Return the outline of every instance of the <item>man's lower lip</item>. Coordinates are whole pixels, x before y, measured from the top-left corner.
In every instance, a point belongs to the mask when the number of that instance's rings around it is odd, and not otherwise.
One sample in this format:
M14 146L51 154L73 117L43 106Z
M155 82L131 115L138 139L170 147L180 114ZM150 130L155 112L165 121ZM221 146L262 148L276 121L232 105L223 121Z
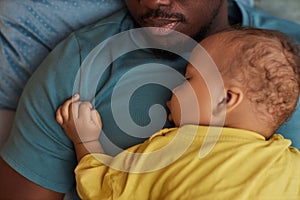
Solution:
M155 35L167 35L171 32L174 31L175 27L177 26L178 22L172 22L172 23L157 27L149 27L150 32Z

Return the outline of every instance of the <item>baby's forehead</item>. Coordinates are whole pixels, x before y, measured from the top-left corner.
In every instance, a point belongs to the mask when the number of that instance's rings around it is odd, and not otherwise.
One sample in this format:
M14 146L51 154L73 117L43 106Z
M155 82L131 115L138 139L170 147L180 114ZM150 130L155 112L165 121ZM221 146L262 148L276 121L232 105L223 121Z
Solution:
M203 55L206 54L210 59L214 61L218 68L225 65L232 57L237 55L237 53L239 50L236 43L232 42L229 42L232 40L229 38L233 37L229 34L231 33L220 33L209 36L199 43L199 44L205 53L202 53ZM195 58L199 57L199 51L193 51L191 56L191 60L195 59Z
M236 45L236 41L232 41L232 39L233 37L234 39L237 34L237 32L232 31L228 32L222 32L211 35L202 40L199 44L204 48L214 48L219 47L217 48L223 49L224 47L225 44L227 48L231 46L233 46L232 47Z
M216 54L209 54L212 52L208 52L203 48L202 47L195 50L194 50L190 57L189 62L186 69L186 75L199 75L206 78L210 78L214 80L218 79L222 80L222 73L221 73L224 59L220 56Z

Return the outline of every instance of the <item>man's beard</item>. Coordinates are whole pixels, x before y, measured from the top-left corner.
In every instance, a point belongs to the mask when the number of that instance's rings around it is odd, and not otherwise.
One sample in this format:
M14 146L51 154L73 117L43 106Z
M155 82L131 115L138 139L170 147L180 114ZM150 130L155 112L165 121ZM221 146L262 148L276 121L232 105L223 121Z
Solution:
M196 35L192 37L192 38L198 42L202 41L206 36L207 38L207 35L210 29L212 22L210 22L210 23L206 25L201 27L200 31L198 31Z
M213 10L211 18L209 22L200 28L200 29L195 36L191 37L198 42L202 41L205 37L207 37L213 23L216 19L217 15L218 15L223 4L224 0L220 0L220 2L217 8Z
M165 58L173 60L174 58L174 60L179 58L180 57L182 56L178 55L177 54L170 51L165 50L161 49L150 49L154 56L159 59L161 58L162 59L167 59Z

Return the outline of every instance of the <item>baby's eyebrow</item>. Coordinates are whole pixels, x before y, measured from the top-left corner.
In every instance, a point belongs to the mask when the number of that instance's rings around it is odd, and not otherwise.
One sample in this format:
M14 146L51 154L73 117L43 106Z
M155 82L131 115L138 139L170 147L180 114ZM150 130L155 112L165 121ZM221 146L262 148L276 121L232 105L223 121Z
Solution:
M188 71L187 69L184 75L185 79L186 78L190 76L190 73Z
M196 75L196 73L200 73L199 72L193 65L188 65L186 68L185 76L189 76Z
M192 67L191 67L189 64L186 68L185 76L186 76L190 74L190 71Z

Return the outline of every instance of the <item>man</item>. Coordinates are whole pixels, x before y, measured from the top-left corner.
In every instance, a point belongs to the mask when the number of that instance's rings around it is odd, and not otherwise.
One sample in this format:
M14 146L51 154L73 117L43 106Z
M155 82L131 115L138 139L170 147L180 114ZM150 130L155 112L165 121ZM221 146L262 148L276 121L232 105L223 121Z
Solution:
M72 144L64 134L55 120L54 114L57 107L68 97L72 95L75 86L76 91L81 89L87 93L83 84L90 84L80 80L77 86L77 73L81 65L92 49L106 39L121 32L140 27L161 27L153 30L152 34L168 39L167 34L169 29L181 32L199 41L208 35L215 33L229 26L226 0L202 0L192 1L170 0L127 0L126 3L132 17L124 10L94 25L81 30L72 35L55 49L47 58L35 73L25 89L20 102L11 136L2 152L2 159L0 165L1 183L0 181L1 195L4 199L61 199L66 192L74 186L74 176L73 171L76 164L76 160ZM117 58L109 51L107 57L111 56L114 61L104 72L96 88L94 103L96 109L106 116L103 122L103 131L110 130L113 135L104 135L100 140L105 150L113 155L122 149L142 141L158 129L171 126L170 122L160 122L162 111L151 106L158 104L164 105L170 93L165 87L149 82L133 92L133 96L129 100L123 99L127 92L119 93L117 98L113 98L113 88L123 76L131 73L131 69L140 69L136 67L149 63L161 63L172 67L183 74L185 70L185 60L165 52L146 49L130 52ZM254 25L258 27L274 28L264 20L269 17L259 12L255 14L259 20L254 23L246 21L248 13L252 10L235 3L230 6L230 19L232 23L239 23L243 14L243 25ZM148 66L141 71L133 71L134 76L120 83L123 90L132 83L156 76L167 77L168 73ZM127 115L118 121L114 121L114 111L118 112L119 116L123 116L123 103L129 101L129 116L135 124L135 129L126 130ZM300 28L289 28L297 25L282 20L277 26L285 30L291 30L290 35L295 35ZM133 34L129 41L122 41L127 44L136 42ZM133 134L140 131L139 126L144 129L145 135ZM117 100L114 104L118 109L111 105L112 98ZM119 122L125 122L125 126L119 126ZM171 86L175 87L178 81Z

